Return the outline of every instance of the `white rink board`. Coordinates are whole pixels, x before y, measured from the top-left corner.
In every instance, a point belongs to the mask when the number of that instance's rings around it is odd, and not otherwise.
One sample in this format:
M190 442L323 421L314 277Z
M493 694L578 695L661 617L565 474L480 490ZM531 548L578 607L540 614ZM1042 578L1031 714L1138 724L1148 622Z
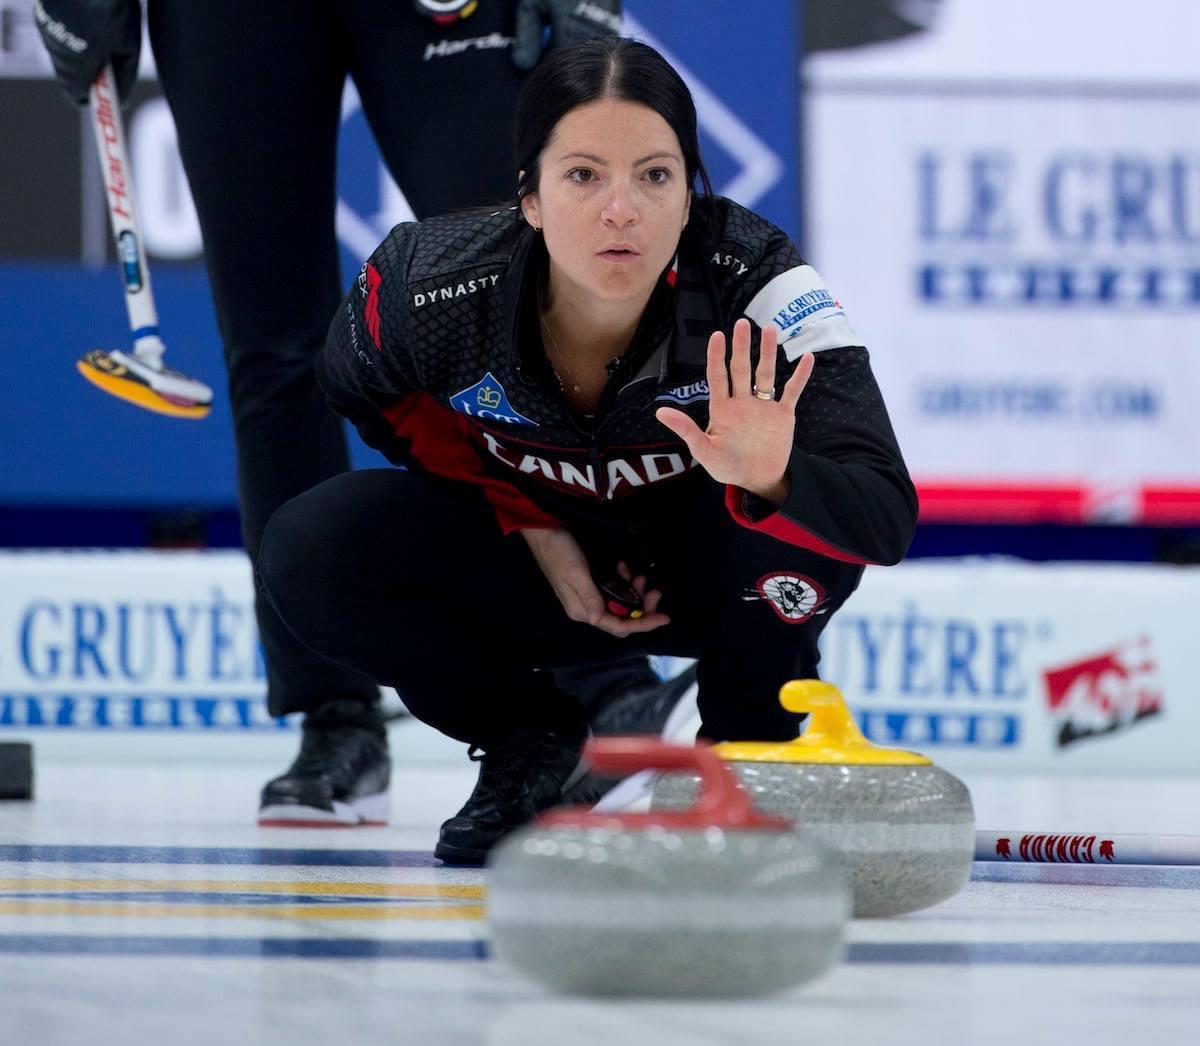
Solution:
M64 551L0 553L0 731L13 727L34 730L239 731L280 729L265 711L266 682L253 613L253 589L249 562L241 552Z
M1194 451L1200 432L1188 395L1200 380L1193 344L1200 321L1200 163L1191 144L1200 109L1191 47L1200 6L1188 0L1151 0L1133 12L1117 0L1016 0L1006 4L948 3L930 30L894 45L820 54L807 60L807 253L868 348L927 520L1050 520L1189 525L1200 516L1200 476Z
M1029 564L1012 559L919 560L889 569L868 569L858 592L830 622L823 637L822 675L840 686L873 740L921 749L950 768L985 769L1200 772L1200 686L1195 673L1196 606L1200 596L1200 569L1192 567L1096 564Z
M868 571L859 590L829 624L823 638L822 676L840 685L873 740L921 749L952 769L1200 772L1200 695L1193 660L1200 568L1074 564L1033 565L1011 560L926 560ZM284 730L264 710L265 681L253 617L251 573L241 552L95 552L0 552L0 738L113 735L140 749L146 739L205 735L262 736Z

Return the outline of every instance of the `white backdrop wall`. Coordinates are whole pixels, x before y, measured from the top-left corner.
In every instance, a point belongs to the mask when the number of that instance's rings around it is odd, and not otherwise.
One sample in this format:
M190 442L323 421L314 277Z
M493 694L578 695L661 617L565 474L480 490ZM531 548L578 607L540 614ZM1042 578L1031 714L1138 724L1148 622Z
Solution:
M1132 12L1121 0L1017 0L1002 4L955 0L932 30L889 45L815 56L807 62L808 253L869 349L929 521L983 519L1200 523L1200 415L1192 408L1200 386L1200 154L1194 134L1200 119L1200 71L1191 48L1200 26L1200 6L1189 0L1150 0Z

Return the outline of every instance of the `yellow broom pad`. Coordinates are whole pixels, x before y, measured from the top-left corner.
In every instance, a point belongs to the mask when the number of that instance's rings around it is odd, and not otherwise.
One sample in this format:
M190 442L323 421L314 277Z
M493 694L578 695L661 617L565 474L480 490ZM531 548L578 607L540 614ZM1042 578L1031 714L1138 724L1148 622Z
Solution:
M97 350L89 353L86 358L77 361L77 368L84 378L104 391L127 402L164 415L193 419L203 419L210 413L211 404L182 404L174 402L162 396L122 366L110 360L107 354ZM112 369L101 369L106 365Z

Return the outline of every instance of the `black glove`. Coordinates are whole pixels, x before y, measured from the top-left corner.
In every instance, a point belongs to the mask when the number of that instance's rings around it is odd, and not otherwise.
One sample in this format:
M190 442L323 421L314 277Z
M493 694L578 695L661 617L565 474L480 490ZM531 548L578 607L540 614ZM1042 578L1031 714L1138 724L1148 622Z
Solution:
M548 24L550 32L547 48L562 47L597 36L620 33L621 0L519 0L511 57L515 65L522 70L531 70L542 57L544 28Z
M139 0L33 0L33 11L38 28L52 60L58 80L72 101L81 106L88 105L90 87L105 66L111 62L114 67L120 101L126 101L136 81L141 42L141 10Z

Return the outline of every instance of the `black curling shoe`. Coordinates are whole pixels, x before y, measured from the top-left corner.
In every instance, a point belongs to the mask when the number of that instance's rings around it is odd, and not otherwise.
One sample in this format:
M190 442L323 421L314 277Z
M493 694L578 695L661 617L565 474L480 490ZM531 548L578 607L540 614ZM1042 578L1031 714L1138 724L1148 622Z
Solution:
M673 678L648 686L642 686L610 697L592 711L590 725L593 736L599 737L625 735L663 736L668 723L680 702L696 684L698 668L693 664ZM594 804L618 785L623 778L600 775L588 770L563 792L563 805Z
M612 696L594 706L590 714L590 727L594 736L632 735L662 735L673 712L680 701L697 680L697 667L694 663L673 678L638 687Z
M299 755L285 773L269 782L262 790L258 824L265 827L328 827L388 824L390 812L389 784L391 767L386 735L378 707L354 700L332 700L305 716Z
M569 737L561 734L520 730L485 752L476 747L471 748L469 758L480 763L479 780L470 797L457 815L443 823L434 855L448 864L482 865L490 849L509 832L533 820L537 813L561 802L565 791L581 776L580 755L586 732ZM578 796L575 802L595 801L590 796Z

